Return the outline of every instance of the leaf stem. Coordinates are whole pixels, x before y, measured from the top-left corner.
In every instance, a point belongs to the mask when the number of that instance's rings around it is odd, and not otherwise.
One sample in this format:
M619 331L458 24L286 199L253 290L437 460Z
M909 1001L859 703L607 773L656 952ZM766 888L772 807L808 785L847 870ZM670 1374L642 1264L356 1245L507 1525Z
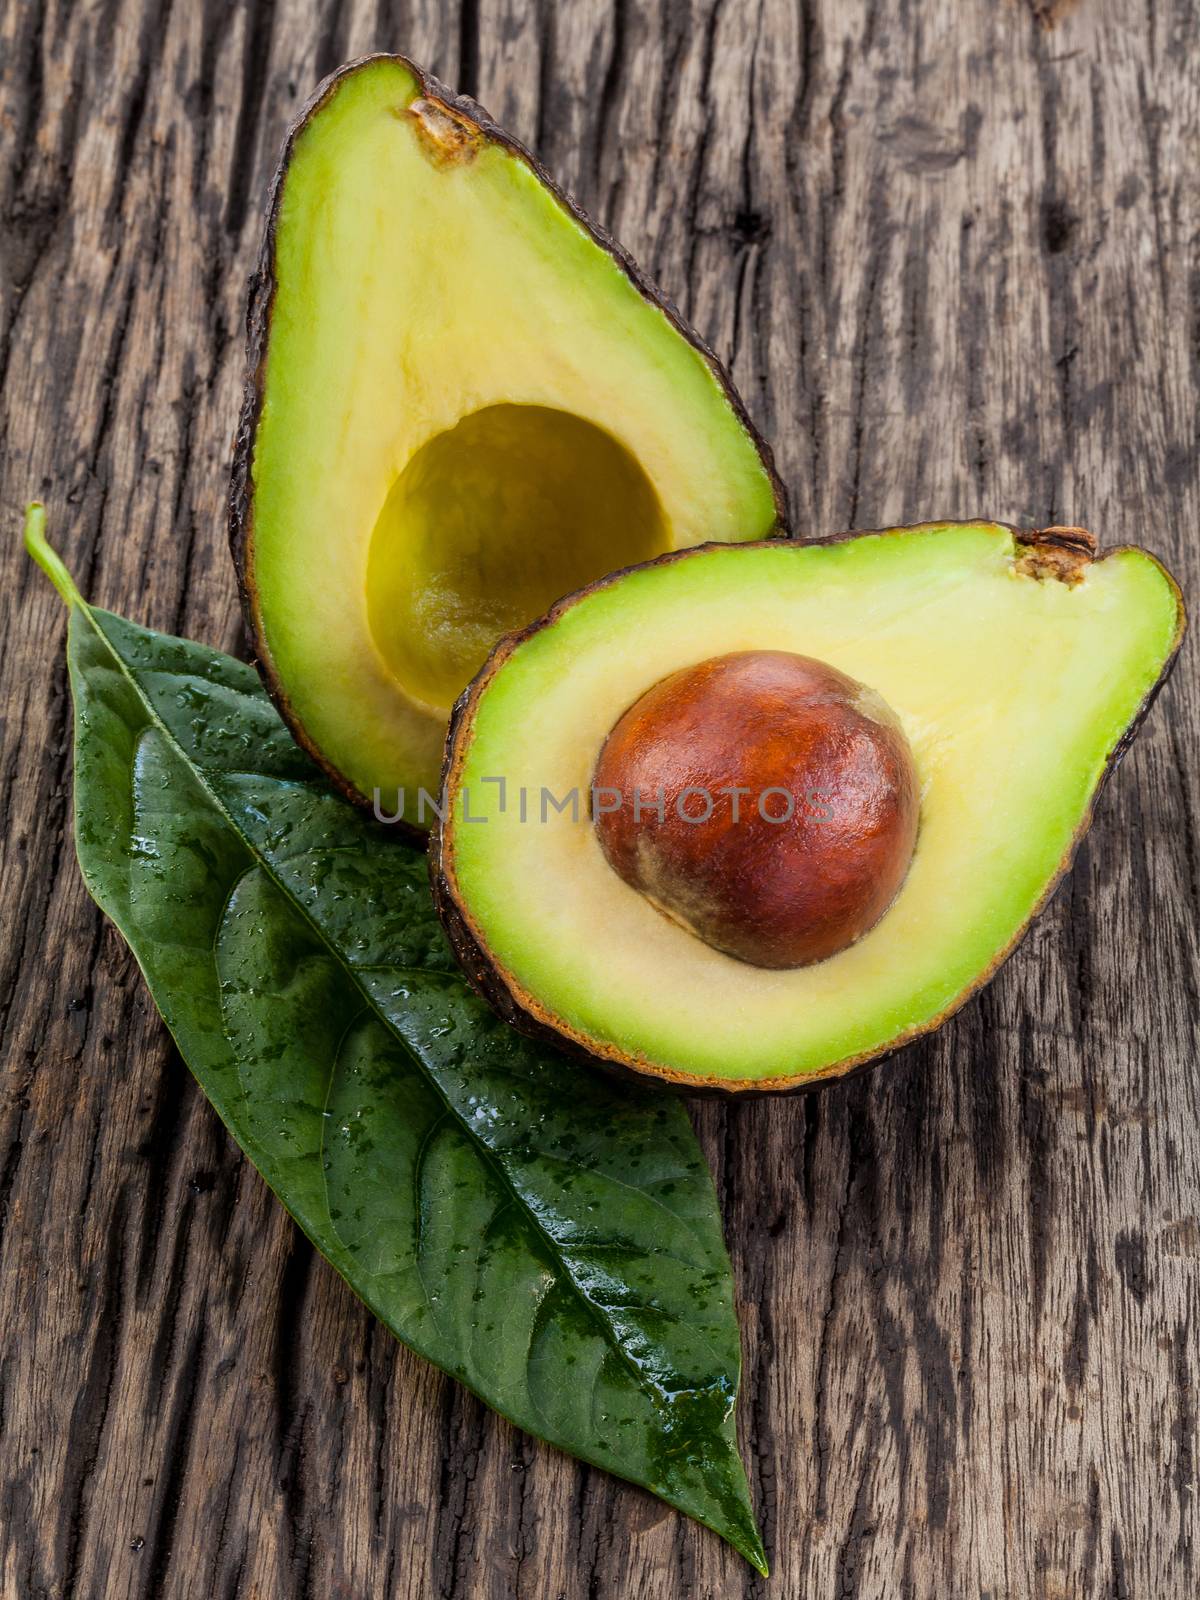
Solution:
M24 546L27 553L43 571L68 606L84 606L83 598L65 564L46 539L45 530L46 519L45 508L41 502L33 501L26 506L24 522Z

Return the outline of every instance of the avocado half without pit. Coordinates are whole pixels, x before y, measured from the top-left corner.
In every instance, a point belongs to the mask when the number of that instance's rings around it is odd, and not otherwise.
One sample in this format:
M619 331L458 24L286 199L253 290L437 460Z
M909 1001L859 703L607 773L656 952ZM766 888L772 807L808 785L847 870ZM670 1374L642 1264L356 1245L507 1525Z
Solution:
M1103 781L1124 750L1176 653L1185 621L1177 585L1154 557L1132 547L1097 556L1093 538L1078 528L1026 532L981 522L900 528L806 544L711 545L620 572L558 603L541 621L501 642L456 708L445 759L446 813L433 838L434 893L451 939L472 981L512 1023L604 1062L696 1089L804 1089L842 1076L940 1024L996 971L1068 867Z
M247 620L264 680L296 736L348 796L418 826L433 819L418 791L436 793L448 711L497 638L606 572L703 541L746 541L780 530L782 495L768 453L717 361L612 240L593 226L516 141L405 59L379 56L350 65L325 83L290 133L277 177L249 316L250 372L233 473L230 525Z

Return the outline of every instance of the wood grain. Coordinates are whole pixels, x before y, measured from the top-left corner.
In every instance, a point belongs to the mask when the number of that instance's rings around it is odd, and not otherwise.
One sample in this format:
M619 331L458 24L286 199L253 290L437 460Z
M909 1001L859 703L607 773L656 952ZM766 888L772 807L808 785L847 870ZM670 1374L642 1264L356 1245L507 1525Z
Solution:
M1200 1241L1198 698L1192 646L1113 786L1068 886L1000 979L938 1038L820 1099L697 1109L725 1209L746 1325L743 1435L776 1575L768 1583L658 1503L526 1440L394 1344L299 1237L217 1125L156 1019L131 958L85 896L70 850L68 723L59 603L16 553L20 502L38 492L84 589L114 610L230 648L240 643L222 509L241 376L243 303L269 172L287 120L324 71L366 49L403 48L490 107L627 243L724 356L776 450L802 533L960 513L1090 525L1105 542L1145 541L1199 594L1200 17L1190 0L643 0L259 0L9 0L0 10L0 334L3 544L0 1230L0 1595L35 1597L318 1597L322 1600L705 1600L718 1596L1191 1600L1200 1587L1195 1500Z

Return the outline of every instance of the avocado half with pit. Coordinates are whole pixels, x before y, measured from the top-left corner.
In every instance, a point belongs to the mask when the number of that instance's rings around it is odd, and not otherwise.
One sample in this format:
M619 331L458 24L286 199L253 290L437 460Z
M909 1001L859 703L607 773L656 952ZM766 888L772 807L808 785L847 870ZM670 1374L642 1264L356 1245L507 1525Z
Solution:
M744 541L782 530L782 494L769 455L717 360L609 237L589 222L521 145L497 128L475 102L457 98L402 57L371 56L326 80L289 135L270 204L263 259L250 296L248 389L235 451L230 524L247 622L265 682L296 736L348 796L418 824L418 789L436 790L449 709L499 636L541 614L552 601L617 568L706 540Z
M530 628L501 642L454 712L445 771L447 813L434 838L434 891L453 945L473 982L512 1023L608 1063L687 1087L723 1090L803 1089L836 1079L939 1025L997 970L1068 867L1103 781L1128 744L1179 647L1185 618L1177 585L1152 555L1127 547L1097 557L1093 538L1078 528L1028 532L972 521L848 535L816 543L705 547L621 572L561 602Z

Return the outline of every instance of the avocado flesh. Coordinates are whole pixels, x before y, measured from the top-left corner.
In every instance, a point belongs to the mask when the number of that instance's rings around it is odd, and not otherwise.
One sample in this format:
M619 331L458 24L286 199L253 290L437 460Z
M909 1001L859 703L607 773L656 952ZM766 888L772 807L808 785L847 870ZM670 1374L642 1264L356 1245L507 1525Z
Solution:
M1085 548L986 524L936 524L809 545L709 548L638 568L565 603L526 638L501 647L459 710L447 755L452 809L436 842L435 879L445 919L469 972L506 1014L610 1061L689 1085L729 1089L804 1087L838 1075L938 1024L995 970L1065 869L1101 782L1177 648L1184 620L1177 587L1152 556L1126 548L1091 561ZM754 648L791 651L823 660L877 691L899 716L922 783L919 835L906 879L884 918L853 946L815 966L782 972L755 968L722 955L658 912L607 865L588 817L586 797L598 750L618 717L655 682L702 659ZM577 786L583 799L578 821L539 802L543 785L558 799Z
M745 540L772 533L779 519L771 464L715 363L632 275L636 271L577 216L519 147L397 57L373 57L344 71L326 87L290 138L273 202L257 321L252 307L252 375L235 473L233 522L247 611L265 676L295 732L352 796L392 808L403 789L409 818L418 786L435 791L448 709L501 633L535 618L556 598L613 569L706 539Z

